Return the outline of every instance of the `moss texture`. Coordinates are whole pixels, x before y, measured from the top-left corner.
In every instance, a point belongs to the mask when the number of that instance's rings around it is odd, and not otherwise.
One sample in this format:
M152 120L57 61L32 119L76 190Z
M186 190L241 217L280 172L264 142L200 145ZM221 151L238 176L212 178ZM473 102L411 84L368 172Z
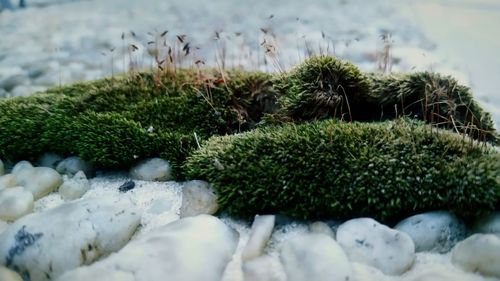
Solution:
M277 78L275 84L281 95L281 103L284 109L293 120L307 120L331 118L332 117L348 121L353 120L369 120L373 119L373 110L377 110L376 100L371 96L369 80L356 66L349 62L341 60L331 56L319 56L309 58L303 63L299 65L288 73Z
M483 110L473 98L472 92L469 88L459 84L454 78L436 73L424 72L415 72L417 73L384 75L376 74L370 74L372 93L379 101L382 119L392 119L403 116L414 118L448 129L467 134L477 140L495 142L495 132L491 115Z
M211 138L202 149L195 151L188 159L186 166L187 175L191 178L204 179L214 184L219 196L221 207L233 215L249 217L255 214L278 213L300 218L344 218L360 216L370 216L384 221L432 209L443 209L450 210L464 217L471 217L493 209L500 199L500 155L480 144L465 140L455 134L430 128L419 123L404 121L373 123L346 123L329 120L320 122L297 125L290 124L279 128L258 129L244 134Z

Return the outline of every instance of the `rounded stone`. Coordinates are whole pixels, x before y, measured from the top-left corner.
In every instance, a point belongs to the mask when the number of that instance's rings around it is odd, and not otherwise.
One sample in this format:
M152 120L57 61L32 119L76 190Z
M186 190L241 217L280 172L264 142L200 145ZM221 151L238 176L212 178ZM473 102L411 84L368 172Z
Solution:
M59 162L57 165L56 169L59 173L64 174L71 176L74 176L77 172L82 171L84 172L87 177L92 177L94 174L94 169L92 165L78 156L73 156L66 158Z
M467 234L467 230L464 222L453 214L446 211L433 211L426 213L415 215L403 220L396 225L394 229L407 233L412 238L415 245L415 252L421 252L425 251L432 252L445 253L450 251L454 245L465 238Z
M90 189L90 182L86 177L83 171L78 171L70 180L67 176L63 176L67 179L63 183L59 188L59 193L63 199L68 200L72 200L80 198L84 194Z
M209 183L199 180L194 180L183 183L182 191L182 203L181 207L180 212L181 217L185 217L194 216L201 214L215 214L219 208L217 200L218 198L214 190Z
M32 193L26 190L22 187L15 187L11 188L0 190L0 219L8 221L14 221L23 216L33 211L34 201Z
M11 174L6 174L2 176L0 176L0 190L5 188L14 187L18 185L17 182L15 175Z
M153 158L147 159L142 161L135 166L131 168L130 173L130 177L137 180L156 181L166 181L172 179L171 171L171 167L168 161L160 158Z
M466 271L473 272L478 272L486 276L490 276L500 278L500 237L493 234L475 234L458 243L452 250L451 260L454 265L459 267Z
M56 169L58 164L64 159L63 157L57 154L53 153L44 153L39 159L38 158L37 165L43 167L47 167L51 168Z
M33 194L35 200L40 198L44 196L57 189L62 183L62 178L60 174L52 168L44 167L39 167L31 168L27 167L17 172L16 176L16 180L19 185L24 187Z
M29 170L29 169L33 168L32 164L28 161L23 160L15 164L11 171L12 174L16 175L20 173L25 170Z
M299 281L308 280L312 281L351 280L353 274L351 265L345 253L338 243L329 236L324 234L308 233L304 233L296 236L285 241L281 249L280 258L284 267L288 281Z
M3 266L0 266L0 280L3 281L23 281L23 280L19 275L19 274Z
M350 261L361 263L372 266L380 270L385 274L390 275L400 275L409 269L413 264L415 257L415 247L411 238L405 233L385 226L370 218L360 218L350 220L340 225L337 231L337 240L348 256Z
M476 222L472 228L472 232L476 233L493 234L500 235L500 211L495 211L488 215L483 217Z

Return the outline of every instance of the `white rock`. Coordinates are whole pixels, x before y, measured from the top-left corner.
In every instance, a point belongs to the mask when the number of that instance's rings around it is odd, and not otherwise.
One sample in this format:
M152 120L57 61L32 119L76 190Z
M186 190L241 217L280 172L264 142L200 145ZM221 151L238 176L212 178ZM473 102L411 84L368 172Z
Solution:
M47 167L51 168L56 169L57 165L64 159L63 157L57 154L53 153L44 153L39 159L38 158L37 165L43 167Z
M6 188L18 186L15 175L11 174L6 174L2 176L0 176L0 190Z
M198 180L193 180L184 183L182 190L182 203L181 207L180 212L181 217L185 217L194 216L201 214L215 214L218 209L217 196L214 190L210 184L204 181Z
M478 272L484 275L500 278L500 237L493 234L474 234L456 245L452 251L452 257L451 259L453 264L467 271L474 272Z
M12 174L16 175L23 171L24 170L29 170L34 167L32 165L30 162L24 160L15 164L11 171Z
M22 187L15 187L11 188L0 190L0 219L9 221L13 221L33 211L34 203L34 199L32 193L26 190Z
M311 223L309 226L309 231L312 233L321 233L329 236L335 239L335 233L332 229L327 223L319 221L318 221Z
M415 245L415 251L418 252L426 251L444 253L449 252L454 245L465 238L467 234L467 230L464 222L451 213L446 211L434 211L412 216L398 223L394 228L395 229L406 233L412 238Z
M259 216L258 214L255 218L251 228L249 239L242 253L242 261L247 261L262 255L265 247L271 236L275 223L275 215L265 215Z
M68 200L73 200L79 198L84 194L90 189L90 183L83 171L79 171L70 179L65 180L59 188L59 192L63 199Z
M245 261L242 266L243 278L244 281L279 281L283 280L285 274L283 267L280 262L278 257L266 255L263 255L248 261Z
M31 214L18 220L0 235L0 264L4 264L29 277L31 281L41 281L54 279L66 271L83 265L90 264L100 257L118 250L128 242L140 222L140 216L130 201L107 198L99 199L73 201L44 212Z
M73 156L66 158L58 163L56 169L59 173L64 174L70 175L71 176L75 175L78 171L83 171L87 177L92 177L94 174L94 169L92 165L81 158L77 156Z
M5 170L3 161L0 159L0 176L3 176L5 174Z
M348 280L352 279L352 269L346 255L337 242L327 235L323 234L313 234L310 233L298 235L285 241L282 247L280 255L287 277L287 281L315 281Z
M0 220L0 234L6 230L9 225L8 223L2 220Z
M436 267L432 267L416 274L417 275L407 280L411 281L472 281L477 279L467 276L461 272L455 272L447 269L442 266L437 268Z
M166 181L172 179L171 172L171 167L168 161L158 158L154 158L150 159L146 159L135 166L131 168L130 173L130 177L134 179L140 180L157 181Z
M89 280L124 281L162 281L166 280L191 281L220 281L225 268L235 251L238 241L238 233L216 218L208 215L199 216L182 219L159 228L131 242L117 253L88 267L84 267L68 272L60 277L56 281L85 281Z
M16 177L17 184L24 187L33 194L35 200L40 198L44 196L57 189L61 185L63 181L61 176L58 172L51 168L45 167L38 167L32 168L26 167L21 170L19 170L15 173Z
M488 233L500 235L500 211L496 211L482 218L475 223L472 229L474 233L483 233L487 234Z
M0 280L3 281L23 281L23 280L19 274L3 266L0 266Z
M405 233L387 227L370 218L360 218L347 221L338 228L337 233L337 240L344 250L351 261L366 264L374 267L380 270L385 274L390 275L400 275L410 268L413 263L415 256L415 247L411 238Z
M351 281L384 281L389 279L388 276L384 275L381 271L371 266L355 262L351 263L353 270L353 280Z

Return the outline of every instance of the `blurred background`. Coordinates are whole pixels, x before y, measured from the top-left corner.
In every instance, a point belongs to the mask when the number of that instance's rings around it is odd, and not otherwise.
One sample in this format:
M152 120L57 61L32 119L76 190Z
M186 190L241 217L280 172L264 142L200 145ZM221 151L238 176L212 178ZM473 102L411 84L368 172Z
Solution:
M476 97L487 110L493 113L497 128L500 128L500 57L497 52L500 48L500 0L371 0L316 0L310 1L288 0L222 0L214 1L192 0L24 0L0 0L0 97L21 96L44 90L49 87L84 80L90 80L131 70L152 68L158 60L172 52L180 54L179 64L186 67L203 64L215 67L254 69L273 72L288 69L312 54L332 54L351 61L364 70L389 72L429 70L449 74L472 88Z

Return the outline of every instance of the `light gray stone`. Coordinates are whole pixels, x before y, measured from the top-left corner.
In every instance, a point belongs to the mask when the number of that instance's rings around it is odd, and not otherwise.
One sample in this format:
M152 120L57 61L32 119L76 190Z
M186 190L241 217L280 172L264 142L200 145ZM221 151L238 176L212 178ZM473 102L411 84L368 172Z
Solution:
M488 215L484 217L483 217L476 222L472 228L472 231L475 233L493 234L500 235L500 211L495 211Z
M83 171L78 171L72 178L68 178L68 176L64 176L65 179L63 183L59 188L59 193L63 199L68 200L72 200L80 198L84 194L90 189L90 182L86 177Z
M3 281L23 281L23 280L19 274L3 266L0 266L0 280Z
M467 234L467 230L464 222L453 214L446 211L434 211L412 216L398 223L394 228L395 229L407 233L413 240L416 252L421 252L425 251L443 253L449 252L454 245L465 238Z
M11 174L6 174L2 176L0 176L0 190L3 189L11 187L14 187L18 185L17 182L15 175Z
M61 281L80 281L95 280L118 281L162 281L166 280L193 281L220 281L227 265L234 253L238 242L238 233L213 216L201 215L175 221L165 226L159 228L131 242L117 253L87 267L83 267L66 273L56 280Z
M0 234L6 230L9 225L6 221L0 220Z
M23 216L27 214L32 212L34 207L34 201L32 193L26 190L22 187L13 187L1 190L0 191L0 219L8 221L14 221Z
M131 168L130 173L130 177L137 180L158 181L167 181L172 179L171 171L171 167L168 161L164 160L160 158L153 158L147 159L142 161L135 166Z
M58 164L64 159L63 157L54 153L45 153L38 159L37 164L37 165L43 167L47 167L51 168L56 169Z
M454 265L461 268L466 271L473 272L478 272L484 275L500 278L500 237L493 234L475 234L458 243L452 250L451 260Z
M38 281L53 280L66 271L84 265L90 264L102 256L117 251L128 242L140 222L140 216L132 203L128 200L120 200L111 198L92 199L73 201L40 213L34 213L18 220L0 235L0 263L16 269L22 276L29 276L31 281Z
M33 194L35 200L40 198L44 196L57 189L61 185L63 181L61 176L58 172L51 168L45 167L35 167L33 168L25 167L16 171L15 175L17 184L24 187Z
M335 233L332 229L327 223L319 221L318 221L311 223L309 226L309 231L312 233L321 233L329 236L335 239Z
M0 81L0 88L2 88L6 90L6 91L10 91L16 87L16 86L21 85L27 82L28 81L28 77L23 74L14 74Z
M263 255L253 259L243 262L242 268L243 276L243 281L281 281L285 278L285 273L283 267L280 262L278 257L266 255Z
M66 158L58 163L56 169L59 173L64 174L71 176L73 176L79 171L83 171L88 178L90 178L94 176L94 169L92 165L88 162L77 156L72 156L67 158Z
M391 229L370 218L360 218L347 221L340 226L337 231L337 240L344 250L351 261L366 264L374 267L380 270L385 274L390 275L400 275L409 269L413 264L415 257L415 247L413 241L406 233Z
M182 202L180 212L180 216L183 217L195 216L201 214L209 214L211 215L216 213L219 207L217 201L217 196L214 190L210 184L204 181L198 180L193 180L184 183L182 189Z
M29 169L34 167L32 165L29 161L27 161L24 160L19 162L14 165L11 171L12 174L16 175L20 173L24 170L31 170Z
M263 215L261 216L257 215L254 219L251 229L249 239L245 247L242 252L242 261L247 261L253 259L262 255L267 244L271 236L275 223L275 216L271 215Z
M324 234L307 233L298 235L285 241L281 249L280 257L284 267L288 281L314 281L351 280L353 274L351 265L346 255L338 243L329 236Z

